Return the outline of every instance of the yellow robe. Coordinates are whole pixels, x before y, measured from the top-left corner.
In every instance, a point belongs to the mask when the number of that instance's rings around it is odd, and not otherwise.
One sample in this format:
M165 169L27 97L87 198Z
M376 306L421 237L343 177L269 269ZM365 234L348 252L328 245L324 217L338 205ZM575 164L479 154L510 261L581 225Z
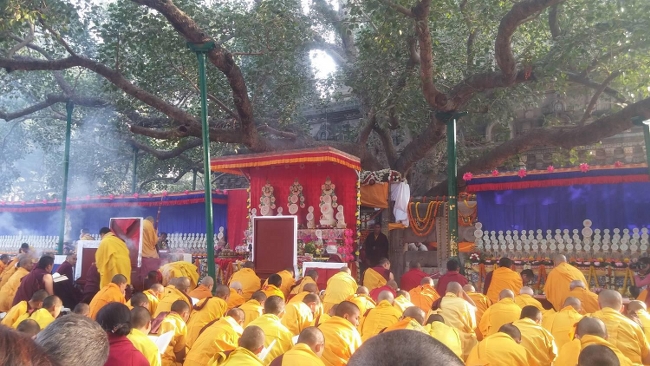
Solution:
M154 294L152 290L147 290L142 293L148 298L149 302L149 306L148 309L151 315L152 314L153 315L155 313L160 300L156 294Z
M245 299L247 301L251 299L253 293L261 289L261 280L252 269L248 268L243 268L233 274L230 279L229 284L233 282L237 282L241 283L242 287L242 295Z
M196 365L206 365L216 353L234 350L238 346L238 341L244 329L232 318L227 315L205 329L198 337L192 346L183 365L191 366Z
M284 293L279 288L274 285L265 285L263 291L267 296L267 298L272 296L276 296L280 297L284 300L285 298Z
M324 312L326 315L334 305L338 304L356 293L358 286L354 278L346 272L338 272L328 280L323 301Z
M26 276L29 272L21 267L16 269L4 286L0 290L0 312L7 312L12 308L12 304L17 291L20 285L22 278Z
M492 304L492 303L487 296L481 293L477 292L471 292L467 294L474 302L476 306L476 311L475 316L477 325L480 324L482 318L484 313ZM483 336L481 332L479 326L476 329L477 340L482 340Z
M230 290L230 294L227 302L228 304L228 309L232 309L233 308L238 307L245 303L246 301L243 296L238 293L237 290L231 288Z
M184 320L180 316L179 314L173 313L169 313L163 320L160 327L160 334L164 334L168 332L173 332L173 337L167 348L161 358L162 364L164 366L177 366L176 357L176 353L181 352L186 347L187 327Z
M462 342L461 337L459 331L455 328L443 323L436 321L426 326L425 328L430 335L442 343L446 346L460 358L463 359L463 353Z
M500 292L503 290L508 289L512 290L514 294L518 294L523 286L523 283L520 274L506 267L499 267L493 271L491 282L487 292L487 297L494 303L498 302Z
M354 294L345 300L355 304L359 307L360 311L360 321L363 319L363 315L370 309L377 307L375 301L367 295L363 294Z
M326 366L342 366L346 365L352 355L361 345L362 341L359 333L354 325L342 317L335 316L328 319L318 326L324 335L325 341L325 348L321 358ZM389 307L392 308L389 303Z
M110 283L115 275L120 274L124 275L127 279L127 283L131 283L131 273L132 269L129 250L125 243L113 234L109 232L103 237L95 254L95 261L97 269L100 275L100 288L104 287Z
M188 296L200 300L207 298L212 297L212 292L204 285L199 285L198 287L188 293Z
M530 356L534 359L534 364L542 366L551 366L556 358L558 353L557 347L550 332L549 332L540 325L536 324L533 320L526 318L518 320L513 323L521 332L522 340L520 344L529 351Z
M399 321L400 317L402 316L402 312L397 309L387 301L383 300L378 303L376 307L367 312L367 313L360 323L359 328L361 332L362 341L365 341L381 332L385 328Z
M5 270L7 265L1 261L0 262L0 277L4 271Z
M27 301L21 301L10 309L0 323L1 324L8 327L12 327L15 322L19 318L23 315L28 313L29 309L29 305L28 305Z
M465 365L468 366L534 366L534 361L529 355L527 350L522 346L516 343L512 337L504 333L498 332L488 336L474 347L467 358Z
M556 366L574 366L578 364L578 361L581 350L591 345L602 345L608 347L615 353L619 360L621 366L629 366L638 365L631 362L629 358L624 355L618 348L606 340L597 336L589 335L585 335L579 339L575 339L570 342L565 344L560 350L555 363Z
M363 276L363 286L367 287L370 292L374 289L387 285L387 281L384 276L383 276L372 268L368 268L365 272Z
M542 322L542 326L553 335L558 350L562 348L563 345L569 342L573 339L573 335L575 331L575 325L584 317L571 306L567 306L558 312L548 313L544 314Z
M605 308L590 315L595 318L602 320L607 328L608 341L613 344L627 357L634 363L642 363L642 359L646 357L650 351L650 347L642 329L639 325L617 311L610 308Z
M405 297L401 295L394 299L394 301L393 306L399 310L399 311L403 312L409 307L415 306L412 302Z
M287 298L289 294L291 289L294 285L296 281L291 272L287 271L288 270L284 270L277 273L282 278L282 282L279 289L283 294L283 298ZM268 286L268 278L264 283L263 287Z
M298 343L290 350L283 355L282 362L282 366L295 366L299 365L306 366L324 366L323 362L311 349L308 345L302 343Z
M294 296L287 302L288 304L298 302L302 302L305 296L311 293L310 292L304 291L303 291Z
M566 263L561 263L552 269L548 274L544 289L547 300L553 305L554 309L561 309L570 292L570 283L574 280L581 280L588 287L589 285L586 279L580 270L565 262Z
M575 288L571 291L570 291L567 297L573 297L578 298L581 302L582 307L581 314L590 314L598 311L600 308L598 301L598 295L588 290L581 288Z
M162 362L161 360L161 356L155 343L144 333L138 329L132 329L130 334L126 336L131 342L135 348L141 352L147 360L151 366L161 366Z
M517 295L515 298L515 303L521 307L523 310L523 307L528 306L534 306L539 309L542 313L545 313L546 311L540 302L532 296L527 294L520 294L522 295Z
M636 314L641 322L641 325L645 335L648 340L650 340L650 313L647 312L649 311L643 310L637 310Z
M293 340L292 342L293 335L281 322L277 316L272 314L264 314L250 323L248 326L252 326L254 325L259 327L264 331L265 337L265 341L264 346L267 347L275 340L276 341L270 352L263 361L265 365L269 365L275 358L289 350L293 345Z
M224 316L227 311L228 306L226 301L217 297L212 297L201 300L197 303L187 323L187 332L186 345L190 348L192 348L193 344L198 337L200 332L207 324Z
M97 315L101 308L108 304L112 302L116 302L126 304L125 296L121 291L118 285L111 283L101 289L93 298L89 305L89 315L88 315L91 319L95 320Z
M475 313L475 308L465 300L452 293L447 293L441 301L440 308L438 312L444 319L446 324L457 329L461 338L463 355L463 359L466 358L470 351L474 348L477 343L477 339L475 331L476 326Z
M256 300L252 299L240 306L240 308L245 314L245 320L243 326L245 327L251 322L261 316L263 313L264 307Z
M54 321L55 319L50 312L46 309L39 309L35 311L31 315L25 314L18 318L14 324L12 325L15 330L21 322L26 319L31 319L37 322L41 330L45 329L48 325Z
M298 335L306 328L313 325L314 321L314 316L309 306L302 302L287 304L285 308L285 312L280 322L295 336Z
M424 327L418 322L414 319L409 317L405 317L397 322L383 329L380 333L383 333L398 330L412 330L424 333L429 334L428 330Z
M170 280L174 278L185 277L189 278L190 282L190 289L195 289L197 286L199 278L198 269L194 264L188 262L182 261L178 261L165 264L159 270L162 275L163 281L162 285L167 286Z
M410 297L413 304L421 309L427 314L432 308L432 304L436 301L441 297L437 292L433 286L429 285L422 285L409 290Z
M9 279L17 269L19 267L16 267L17 264L19 260L18 256L16 256L7 264L4 270L0 275L0 288L6 284Z
M218 365L223 366L254 366L265 365L257 356L247 349L238 347L231 353L225 362ZM207 366L216 366L217 364L211 361Z
M190 298L184 293L177 289L172 285L168 285L165 289L164 294L157 307L155 313L151 316L154 318L158 316L162 312L170 312L173 303L178 300L182 300L186 302L192 309L193 305Z
M479 324L479 328L483 336L486 337L497 333L501 326L515 321L520 318L521 308L510 298L504 298L487 309L482 318Z
M158 236L155 228L154 227L153 223L147 220L143 220L143 229L142 252L142 258L159 258L158 252L157 252L155 247L158 241Z
M308 284L313 284L317 285L313 278L309 277L310 276L305 276L300 281L299 285L295 286L290 292L291 295L296 295L304 291L304 286Z

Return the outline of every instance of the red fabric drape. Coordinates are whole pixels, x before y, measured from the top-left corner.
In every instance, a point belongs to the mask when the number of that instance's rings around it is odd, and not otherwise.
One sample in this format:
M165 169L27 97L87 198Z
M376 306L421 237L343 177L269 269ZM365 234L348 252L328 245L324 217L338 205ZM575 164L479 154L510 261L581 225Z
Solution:
M227 234L227 240L231 249L242 244L244 237L244 232L248 227L248 222L246 218L247 214L247 204L248 192L244 189L228 190L228 199L227 206L228 204L227 225L228 229Z

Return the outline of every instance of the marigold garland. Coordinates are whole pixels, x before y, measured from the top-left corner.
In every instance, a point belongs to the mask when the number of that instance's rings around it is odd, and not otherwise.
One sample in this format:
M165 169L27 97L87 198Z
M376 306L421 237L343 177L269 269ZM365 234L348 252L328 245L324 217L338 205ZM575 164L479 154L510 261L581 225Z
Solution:
M420 202L414 203L413 202L409 203L409 208L408 212L409 220L411 228L416 235L422 237L427 236L432 230L435 226L435 218L437 215L438 209L441 203L434 201L428 203L427 210L424 218L420 217L419 212L419 206ZM413 205L415 205L415 219L412 213Z

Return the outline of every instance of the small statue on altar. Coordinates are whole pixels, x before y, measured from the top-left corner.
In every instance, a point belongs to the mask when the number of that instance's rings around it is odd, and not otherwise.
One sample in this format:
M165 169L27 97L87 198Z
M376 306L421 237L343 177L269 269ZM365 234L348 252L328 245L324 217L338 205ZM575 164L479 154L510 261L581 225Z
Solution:
M225 240L224 229L224 228L222 225L220 228L219 226L217 237L217 243L218 247L224 249L228 247L228 246Z
M338 206L337 201L337 197L335 193L335 185L331 181L329 177L327 177L326 182L321 187L322 191L320 199L320 204L321 214L320 223L322 227L334 227L336 223L334 216L334 209Z
M283 209L281 206L277 208L277 212L276 216L283 216Z
M299 208L305 208L305 198L303 194L302 195L303 188L298 181L297 178L290 187L290 193L288 199L288 209L290 214L294 215L298 212Z
M260 198L260 206L259 204L260 211L261 216L272 216L272 212L276 207L275 202L276 200L273 193L274 189L267 180L267 183L263 186L262 191L262 195Z
M307 224L307 228L310 229L315 229L316 227L314 218L314 208L313 206L309 206L308 209L308 213L306 216Z
M338 205L337 210L336 216L337 222L337 228L341 229L345 229L347 226L345 220L343 209L343 205Z

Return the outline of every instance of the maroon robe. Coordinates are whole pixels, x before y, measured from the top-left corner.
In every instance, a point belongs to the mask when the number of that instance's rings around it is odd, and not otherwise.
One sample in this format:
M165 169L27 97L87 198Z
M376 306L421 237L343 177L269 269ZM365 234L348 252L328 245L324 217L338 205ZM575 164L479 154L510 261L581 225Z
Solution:
M104 366L149 366L150 364L143 354L133 346L132 342L125 336L116 336L108 332L109 348L109 356Z
M400 289L408 292L408 291L421 285L422 279L429 276L428 274L419 269L412 269L407 272L403 274L400 280Z
M56 272L67 277L69 280L54 283L54 289L55 295L61 299L65 308L73 309L78 304L81 299L81 293L74 285L74 278L73 267L69 262L65 261L59 267Z
M20 286L18 288L12 304L14 306L22 301L28 301L32 299L33 294L39 290L44 289L43 277L49 273L43 269L39 268L34 268L29 274L22 278Z
M440 277L436 286L436 291L443 297L446 291L448 284L452 282L456 282L463 286L467 285L468 281L466 277L462 275L457 271L449 271Z
M82 302L89 304L92 299L99 290L100 276L95 263L92 263L88 269L85 278L85 282L83 292L83 298Z
M392 296L397 297L397 293L394 289L387 285L371 290L369 295L377 304L378 300L378 297L381 292L385 291L389 291L394 295Z

